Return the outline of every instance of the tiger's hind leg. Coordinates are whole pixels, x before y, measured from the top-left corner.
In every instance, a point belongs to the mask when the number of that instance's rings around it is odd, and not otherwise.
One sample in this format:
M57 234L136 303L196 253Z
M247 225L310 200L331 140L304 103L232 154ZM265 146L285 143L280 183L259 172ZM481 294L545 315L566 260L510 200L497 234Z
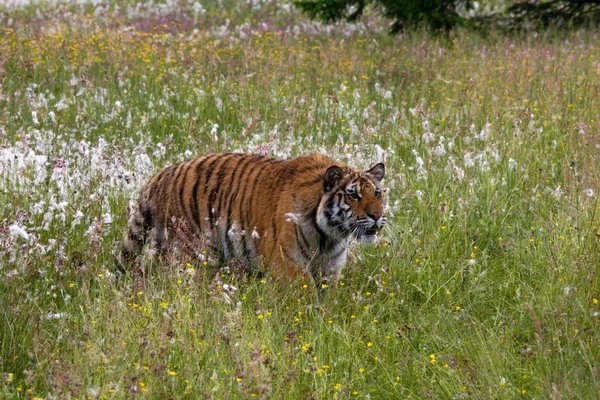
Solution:
M139 203L128 224L127 232L118 258L116 264L117 269L122 273L125 273L133 263L136 258L141 252L147 240L148 235L154 224L154 215L149 205L144 203Z

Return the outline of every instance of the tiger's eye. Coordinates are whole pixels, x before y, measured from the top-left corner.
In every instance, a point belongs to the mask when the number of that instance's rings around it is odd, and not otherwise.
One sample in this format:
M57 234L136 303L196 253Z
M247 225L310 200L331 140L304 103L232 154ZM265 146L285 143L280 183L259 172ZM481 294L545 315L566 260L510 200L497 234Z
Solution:
M382 191L378 189L376 190L375 191L375 197L377 198L381 198L382 194Z
M346 194L350 196L350 198L356 201L360 200L360 198L358 194L354 191L347 191Z

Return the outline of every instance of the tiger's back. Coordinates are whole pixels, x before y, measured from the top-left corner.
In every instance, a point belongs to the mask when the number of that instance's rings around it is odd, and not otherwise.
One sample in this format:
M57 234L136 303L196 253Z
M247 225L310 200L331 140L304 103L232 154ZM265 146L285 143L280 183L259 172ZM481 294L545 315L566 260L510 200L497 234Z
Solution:
M339 195L327 197L336 188L328 187L327 174L331 169L338 173L330 179L329 186L340 185L344 177L355 176L371 182L374 194L379 182L348 167L339 167L335 161L323 155L308 155L289 160L282 160L262 155L230 153L226 154L211 154L170 166L160 171L144 186L137 206L131 218L122 253L122 259L129 264L139 253L151 235L153 252L164 256L175 248L191 258L196 258L209 251L222 260L236 260L244 264L252 263L263 265L284 281L301 277L308 279L325 277L336 271L345 263L347 240L334 229L329 233L327 224L321 226L319 219L327 218L329 208L340 199ZM375 214L383 215L383 201L374 201ZM379 228L386 222L383 218Z

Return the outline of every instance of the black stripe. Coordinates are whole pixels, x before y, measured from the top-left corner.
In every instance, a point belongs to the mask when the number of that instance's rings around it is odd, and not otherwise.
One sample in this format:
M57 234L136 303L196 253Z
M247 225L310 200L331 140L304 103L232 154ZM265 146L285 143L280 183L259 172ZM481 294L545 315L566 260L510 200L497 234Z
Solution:
M339 196L340 197L339 201L341 201L341 197L342 197L341 193L335 193L331 195L330 195L327 201L326 207L325 208L324 213L328 220L328 221L332 218L333 214L332 211L334 204L334 199Z
M216 200L220 193L219 194L220 187L225 176L226 170L225 166L233 158L231 154L228 154L224 161L219 165L219 170L215 186L212 189L210 194L208 198L208 209L209 221L212 228L213 222L215 216L213 212L213 202Z
M206 179L204 181L204 187L203 194L208 205L209 196L208 196L210 181L213 174L217 169L215 165L216 164L226 156L225 154L219 154L212 163L208 166L207 171ZM210 211L211 211L209 206L206 215L208 216ZM212 229L212 225L209 224L210 228L211 229Z
M202 179L202 167L208 160L212 160L211 164L206 169L211 169L214 164L220 157L217 154L213 159L213 155L210 155L197 163L196 168L196 181L193 188L193 197L192 202L193 206L192 211L192 216L194 220L197 224L201 232L202 229L199 207L198 206L198 188L201 183Z
M178 208L179 201L175 196L169 195L175 193L178 188L177 187L178 180L184 169L181 163L177 163L176 166L176 171L165 194L168 196L170 207L174 208L168 211L169 215L166 216L169 218L173 215L173 209Z
M258 172L253 184L253 186L250 193L250 201L251 203L254 198L254 194L256 189L258 185L257 184L258 181L261 177L262 170L268 165L271 165L275 159L269 159L259 165L258 168Z
M244 178L244 174L247 168L255 160L254 156L246 156L246 160L240 161L232 172L232 178L230 182L230 190L227 191L228 195L227 202L226 211L225 215L227 228L229 231L230 227L230 217L232 217L232 206L239 193L238 187L240 180ZM226 238L228 247L230 244L228 235ZM231 246L234 251L235 253L235 247ZM240 231L242 225L240 221ZM237 172L241 168L238 174Z
M247 259L249 257L248 242L250 235L248 229L245 225L245 217L247 216L248 206L244 207L242 206L246 205L247 199L246 192L249 184L250 178L252 175L260 166L265 164L265 159L270 160L265 156L258 156L263 158L254 159L257 162L253 163L251 170L248 173L246 179L244 179L243 188L241 191L242 196L238 203L239 203L239 213L238 213L240 221L241 229L246 231L246 235L242 241L243 246L243 250L242 252Z
M202 167L208 160L212 158L210 154L202 159L197 161L194 167L196 177L195 178L196 180L194 184L192 192L191 207L191 216L192 220L197 227L200 234L202 229L200 218L200 213L198 207L198 188L202 179L201 180Z
M337 252L333 255L330 256L330 257L332 261L339 257L341 255L346 251L346 248L342 246L342 249Z
M302 247L305 247L310 248L310 245L304 234L301 229L298 225L295 225L296 235L297 239L300 243Z
M274 238L276 238L278 229L277 228L276 222L278 215L278 210L279 204L281 197L281 192L277 191L277 196L273 209L272 218L272 226L273 234Z
M311 258L309 255L310 247L307 243L307 241L305 237L300 228L296 225L296 243L299 250L300 254L307 262L311 262ZM304 242L304 244L302 243L300 242Z
M309 181L301 183L298 187L307 187L312 186L318 183L323 181L324 183L324 175L320 175L316 177Z
M185 184L189 171L191 168L191 162L187 162L180 167L186 171L181 175L180 182L175 184L178 185L178 197L177 202L178 210L177 210L181 217L187 219L187 215L186 211L185 204L183 197L184 196Z
M317 164L313 164L302 168L300 168L294 171L296 175L297 174L300 174L311 171L311 170L327 168L329 167L329 165ZM335 164L330 164L333 165Z
M231 179L229 180L229 184L219 189L219 192L217 197L216 214L219 218L225 218L225 233L226 231L225 238L224 249L226 250L231 247L234 250L229 237L228 233L230 229L229 220L229 216L221 214L223 203L227 201L229 197L232 187L232 182L235 177L235 173L240 165L239 158L243 157L243 154L235 153L222 165L222 172L225 173L226 171L225 164L234 159L238 159L235 167L231 174ZM234 252L231 253L235 256Z

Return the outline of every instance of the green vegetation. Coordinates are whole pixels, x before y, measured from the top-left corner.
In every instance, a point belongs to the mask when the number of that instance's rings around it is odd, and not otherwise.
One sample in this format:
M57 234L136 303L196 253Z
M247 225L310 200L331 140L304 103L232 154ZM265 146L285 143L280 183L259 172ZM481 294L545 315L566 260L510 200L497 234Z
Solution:
M600 231L599 176L600 42L596 31L533 34L516 38L489 37L485 39L460 31L450 38L432 38L423 30L391 39L377 20L355 25L322 26L304 19L289 3L224 2L220 6L196 3L54 4L35 7L0 6L0 261L0 398L15 398L373 398L451 399L456 398L596 398L600 391L599 278ZM142 277L138 270L116 280L112 256L125 230L129 207L144 182L163 166L210 151L261 151L283 157L321 151L361 169L385 157L389 198L388 226L380 245L356 247L336 292L316 305L309 287L296 293L280 287L268 277L261 279L223 270L214 278L214 266L164 265Z

